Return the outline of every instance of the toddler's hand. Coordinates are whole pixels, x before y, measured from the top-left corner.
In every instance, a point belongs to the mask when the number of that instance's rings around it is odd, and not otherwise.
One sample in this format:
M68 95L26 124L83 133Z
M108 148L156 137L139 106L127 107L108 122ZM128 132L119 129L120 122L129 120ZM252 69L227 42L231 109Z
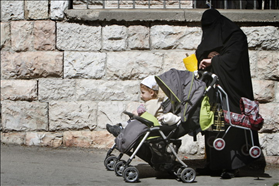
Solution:
M145 112L146 112L146 109L142 103L137 109L137 112L139 116Z

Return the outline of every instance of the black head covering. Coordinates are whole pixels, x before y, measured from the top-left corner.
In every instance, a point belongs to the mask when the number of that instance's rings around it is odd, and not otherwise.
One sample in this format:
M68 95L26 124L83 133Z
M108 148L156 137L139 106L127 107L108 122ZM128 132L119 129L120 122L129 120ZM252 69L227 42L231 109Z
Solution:
M226 41L231 35L234 32L240 29L237 25L227 18L220 14L218 10L212 9L208 9L203 13L201 21L201 25L203 33L202 37L202 41L198 47L197 52L196 54L199 62L203 59L206 59L209 53L213 51L215 51L219 52L220 49Z

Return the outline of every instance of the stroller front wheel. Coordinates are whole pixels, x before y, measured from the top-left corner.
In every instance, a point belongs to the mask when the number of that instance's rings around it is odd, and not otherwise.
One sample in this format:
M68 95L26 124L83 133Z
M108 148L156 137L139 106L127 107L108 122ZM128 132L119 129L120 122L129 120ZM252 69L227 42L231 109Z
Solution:
M123 172L123 177L125 181L126 182L133 183L138 181L139 176L139 172L136 167L132 166L130 166L126 168Z
M195 170L189 167L188 167L182 170L184 171L181 172L180 179L183 181L181 182L187 183L191 183L195 180L196 176L196 174Z
M126 165L126 161L122 160L120 161L119 161L115 164L114 169L116 176L122 176L124 170Z
M251 147L251 145L247 144L249 145L244 144L241 148L241 153L245 156L249 156L249 151Z
M112 155L108 157L104 160L104 164L107 170L109 171L113 171L114 170L114 166L117 160L117 157L113 155Z

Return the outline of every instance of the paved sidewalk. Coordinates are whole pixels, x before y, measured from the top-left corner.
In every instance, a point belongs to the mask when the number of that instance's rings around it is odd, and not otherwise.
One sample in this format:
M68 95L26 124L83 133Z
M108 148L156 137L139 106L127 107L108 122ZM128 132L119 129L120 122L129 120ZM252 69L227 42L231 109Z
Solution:
M33 147L13 146L1 145L1 186L12 185L91 185L95 186L132 185L124 182L122 177L117 177L113 171L107 171L104 166L103 162L106 154L106 150L94 149L66 148L61 148L57 149L41 147ZM196 176L195 182L190 185L210 185L214 186L219 185L248 186L252 185L271 186L275 183L279 182L279 167L266 167L264 172L251 171L243 172L241 177L234 177L236 178L226 180L219 177L205 176ZM140 175L140 183L133 183L137 186L142 185L161 185L182 185L189 184L180 182L162 173L156 172L147 164L136 157L131 163L138 168ZM202 160L188 160L186 163L193 168L201 165ZM257 178L256 174L261 176Z

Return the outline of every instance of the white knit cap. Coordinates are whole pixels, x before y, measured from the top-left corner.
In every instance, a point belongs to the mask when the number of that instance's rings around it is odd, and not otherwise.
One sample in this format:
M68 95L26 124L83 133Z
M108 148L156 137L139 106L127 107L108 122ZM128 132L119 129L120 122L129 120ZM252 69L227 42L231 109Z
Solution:
M146 78L142 80L141 84L142 84L148 87L153 90L159 90L159 87L155 79L155 76L150 76L146 77Z

